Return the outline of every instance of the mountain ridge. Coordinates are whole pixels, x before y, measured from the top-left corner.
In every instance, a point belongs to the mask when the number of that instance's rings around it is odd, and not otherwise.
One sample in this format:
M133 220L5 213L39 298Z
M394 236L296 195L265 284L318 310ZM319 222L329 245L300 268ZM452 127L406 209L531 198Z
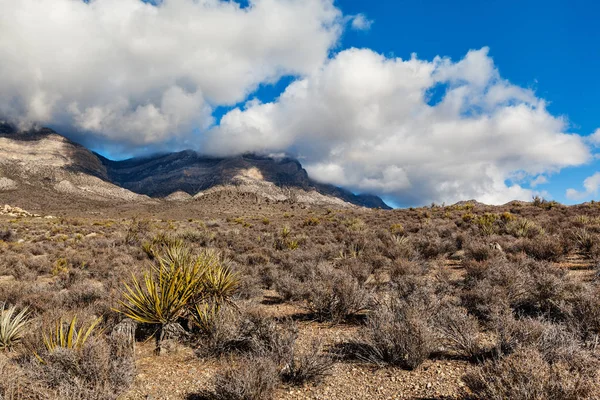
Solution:
M379 197L372 195L357 195L345 189L312 180L299 161L290 157L275 158L256 154L246 154L230 157L205 156L191 150L137 157L121 161L111 160L72 141L49 128L44 128L21 131L5 123L0 122L0 191L15 190L25 185L34 188L44 189L101 200L151 201L158 199L185 201L188 195L193 199L200 199L205 195L218 191L251 193L260 198L276 201L287 201L313 204L346 206L351 205L370 208L390 209Z

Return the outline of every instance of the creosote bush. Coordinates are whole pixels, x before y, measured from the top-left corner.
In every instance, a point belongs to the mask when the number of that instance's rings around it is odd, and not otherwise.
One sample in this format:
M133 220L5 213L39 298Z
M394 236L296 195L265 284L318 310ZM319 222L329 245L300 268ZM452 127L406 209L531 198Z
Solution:
M213 381L214 391L211 397L215 400L267 400L272 398L273 392L279 381L277 366L273 360L267 357L251 356L240 360L234 365L227 367L216 374Z
M434 332L428 321L423 309L415 305L401 302L394 302L390 305L378 308L367 319L365 326L361 328L358 340L351 347L359 359L379 365L390 365L412 370L416 368L429 357L436 346L436 340Z
M477 399L495 399L536 400L555 399L560 400L595 399L599 389L597 381L597 369L591 365L574 365L567 360L561 359L552 361L547 359L541 352L533 348L522 348L513 353L495 360L488 361L463 378L469 388Z

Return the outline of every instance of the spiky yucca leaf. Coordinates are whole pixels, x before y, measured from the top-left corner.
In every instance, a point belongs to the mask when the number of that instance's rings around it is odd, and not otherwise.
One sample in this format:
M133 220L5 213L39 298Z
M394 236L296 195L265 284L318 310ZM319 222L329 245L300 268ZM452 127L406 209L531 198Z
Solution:
M87 326L77 326L77 316L75 316L69 321L62 320L62 318L55 323L54 327L49 330L48 334L44 333L42 335L43 341L46 348L50 353L58 348L80 349L86 342L91 335L100 333L98 328L102 318L98 318Z
M131 285L125 283L124 299L120 303L121 309L117 310L132 319L141 323L164 324L175 321L183 312L189 301L195 294L199 285L199 277L194 276L179 269L172 269L161 263L154 271L145 274L142 283L133 275Z
M158 324L164 325L175 321L186 312L186 308L193 298L198 297L202 290L202 283L206 270L212 265L213 261L210 257L199 257L193 258L187 247L176 242L166 248L164 256L157 258L158 265L153 267L149 272L145 273L142 282L133 275L131 284L124 284L123 299L120 303L121 309L117 310L132 319L141 323Z
M192 318L192 321L196 326L202 333L206 334L210 333L213 329L215 321L219 314L220 310L220 305L216 303L204 303L200 304L196 304L192 310L191 314Z
M123 298L120 302L120 309L116 310L136 321L143 323L166 325L194 311L194 307L203 303L210 302L222 303L230 298L239 285L239 280L236 274L222 265L219 253L214 251L205 251L196 257L192 256L189 248L180 243L172 243L165 250L162 256L157 258L158 264L145 274L142 281L133 276L131 283L124 285Z
M205 272L203 283L203 288L202 293L203 299L220 304L230 300L230 299L238 288L240 283L238 275L229 268L220 264L209 266Z
M2 308L0 312L0 349L10 349L21 340L25 332L29 322L28 318L29 314L27 308L22 309L19 313L16 313L16 306L12 306L7 309Z

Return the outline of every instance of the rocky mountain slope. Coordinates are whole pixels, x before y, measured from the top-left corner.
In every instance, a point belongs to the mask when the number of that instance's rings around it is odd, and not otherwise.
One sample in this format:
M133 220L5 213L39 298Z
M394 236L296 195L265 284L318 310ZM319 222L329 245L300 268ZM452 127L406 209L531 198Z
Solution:
M152 198L163 198L176 201L188 201L216 193L227 194L249 194L272 201L285 201L311 204L345 206L354 205L373 208L389 208L379 197L367 195L357 195L332 185L318 183L310 179L298 161L290 158L277 159L253 155L246 155L228 158L216 158L201 156L192 150L121 161L113 161L94 153L47 128L20 133L7 124L0 123L0 192L22 190L28 188L32 190L47 190L93 200L107 201L115 200L152 202Z
M389 208L384 202L376 196L358 195L331 185L318 183L310 179L298 161L290 158L282 158L278 159L249 154L227 158L215 158L202 156L190 150L181 152L122 161L111 161L101 157L110 180L134 192L156 197L165 197L182 200L186 198L185 194L198 198L208 193L225 190L254 193L275 201L295 201L303 203L334 204L342 205L346 203L372 208Z
M137 201L148 201L149 197L137 194L113 184L109 181L106 169L98 157L85 148L72 142L48 128L25 132L18 132L6 124L1 124L0 129L0 192L21 190L33 193L39 193L45 190L101 201L114 200Z

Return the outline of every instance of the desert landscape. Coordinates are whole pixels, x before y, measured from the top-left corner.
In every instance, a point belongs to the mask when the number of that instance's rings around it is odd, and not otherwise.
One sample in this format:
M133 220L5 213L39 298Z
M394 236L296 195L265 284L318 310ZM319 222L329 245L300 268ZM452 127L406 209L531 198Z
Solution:
M600 400L600 63L600 1L509 1L453 0L0 0L0 400Z
M34 136L3 136L4 148L12 148L13 159L2 157L3 180L12 182L0 195L0 283L0 296L4 305L0 320L1 369L0 392L5 399L442 399L570 399L597 398L600 320L599 269L600 204L592 202L568 207L542 198L492 207L473 201L406 209L365 208L310 188L284 187L266 179L275 173L248 173L248 165L235 163L222 169L223 180L200 196L182 194L160 198L136 194L100 178L103 168L94 154L52 132ZM278 178L291 185L299 172ZM167 172L174 183L182 171Z

